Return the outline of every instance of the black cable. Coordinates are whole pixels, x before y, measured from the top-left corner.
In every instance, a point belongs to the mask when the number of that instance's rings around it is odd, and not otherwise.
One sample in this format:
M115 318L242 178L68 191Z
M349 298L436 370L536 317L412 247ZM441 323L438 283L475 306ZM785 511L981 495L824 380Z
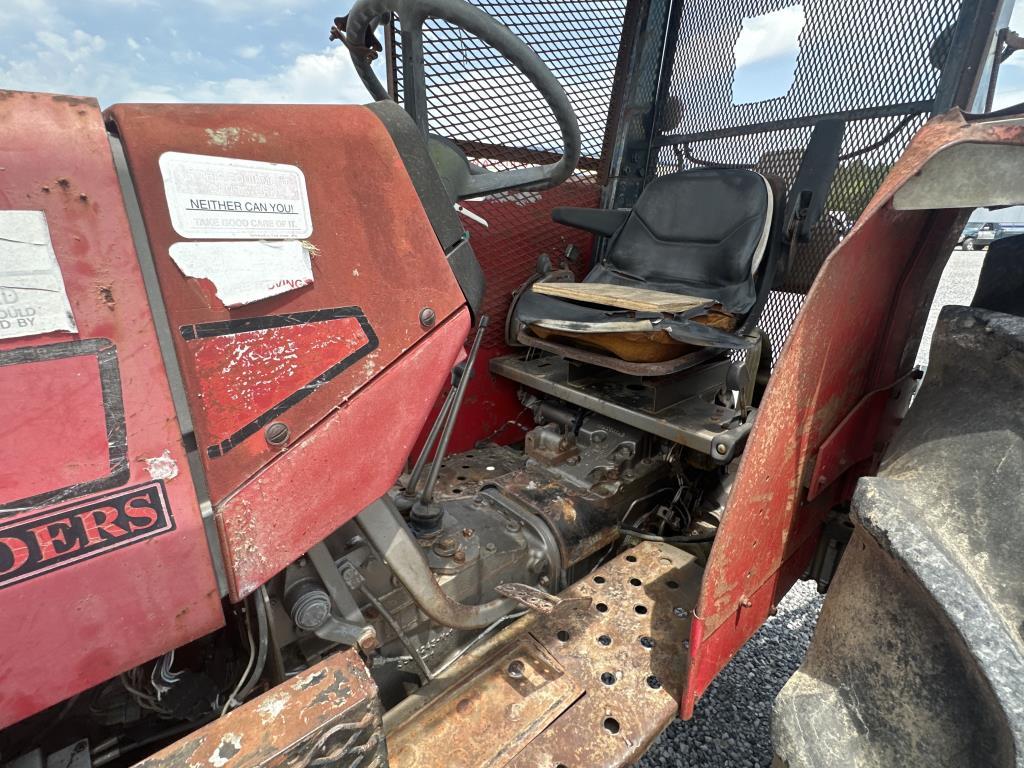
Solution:
M847 160L865 154L886 144L902 131L909 124L919 117L919 113L914 113L907 116L902 120L890 131L877 141L868 145L846 153L839 155L838 160Z

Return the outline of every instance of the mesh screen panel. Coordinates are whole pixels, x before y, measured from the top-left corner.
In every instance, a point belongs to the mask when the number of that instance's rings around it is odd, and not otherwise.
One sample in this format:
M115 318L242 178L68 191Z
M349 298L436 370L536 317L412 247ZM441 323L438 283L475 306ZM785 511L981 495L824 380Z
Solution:
M574 245L583 257L568 265L583 275L592 240L584 233L551 223L550 209L562 205L594 207L600 204L600 182L598 175L626 4L625 0L566 0L535 2L516 0L471 0L531 46L557 77L572 103L580 123L582 159L571 180L550 191L495 194L482 201L466 201L465 207L489 221L488 229L464 219L473 247L489 281L483 311L492 318L483 346L493 349L502 348L503 324L512 292L533 273L538 255L548 253L557 266L568 246ZM472 161L489 168L507 168L553 161L561 149L561 136L551 111L536 89L503 56L478 39L442 21L429 18L424 27L424 56L430 131L458 141ZM400 65L395 75L396 93L401 100L403 83ZM396 60L400 63L400 36L396 33Z
M685 0L661 123L662 130L681 143L661 148L654 161L657 175L707 164L745 165L779 177L788 185L793 181L816 116L849 112L842 160L833 181L825 213L807 244L801 244L785 278L784 291L772 295L760 323L770 339L776 356L824 259L852 225L918 128L925 122L938 85L944 56L937 41L955 22L963 0L843 0L805 0L794 82L784 97L743 104L733 104L733 82L737 44L745 20L797 5L791 0L736 0L724 4ZM761 42L770 51L770 40Z

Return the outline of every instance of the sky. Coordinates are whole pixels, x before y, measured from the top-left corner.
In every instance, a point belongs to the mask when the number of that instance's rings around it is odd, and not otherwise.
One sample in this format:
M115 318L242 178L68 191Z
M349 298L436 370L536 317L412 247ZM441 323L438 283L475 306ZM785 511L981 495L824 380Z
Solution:
M309 102L364 102L369 99L351 64L347 50L339 42L327 42L333 18L346 13L352 0L89 0L0 0L0 88L45 91L97 97L103 106L126 101Z
M353 0L67 0L0 0L0 88L47 91L97 97L103 106L126 101L305 102L365 102L368 98L353 69L347 51L340 43L327 41L333 17L346 13ZM785 69L794 59L797 34L804 21L799 13L777 12L779 30L768 27L747 31L755 45L744 44L741 49L755 52L737 64L758 75L750 86L738 81L738 101L757 100L757 82L779 82L770 68L773 61ZM1024 101L1024 51L1004 64L996 107ZM1024 6L1022 2L1010 26L1024 33Z

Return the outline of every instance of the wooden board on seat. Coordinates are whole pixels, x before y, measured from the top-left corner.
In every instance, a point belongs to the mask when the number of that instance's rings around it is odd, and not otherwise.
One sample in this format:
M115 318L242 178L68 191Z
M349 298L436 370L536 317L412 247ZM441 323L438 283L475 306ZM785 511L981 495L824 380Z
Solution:
M530 287L533 292L571 300L623 309L653 312L678 313L701 307L712 307L716 302L712 300L667 292L601 283L582 283L548 282L546 283L535 283Z

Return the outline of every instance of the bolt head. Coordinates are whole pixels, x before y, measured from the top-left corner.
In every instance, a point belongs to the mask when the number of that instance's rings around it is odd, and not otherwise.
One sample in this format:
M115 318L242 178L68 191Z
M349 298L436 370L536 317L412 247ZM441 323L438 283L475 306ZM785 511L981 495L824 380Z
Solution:
M679 618L685 618L689 615L687 609L680 607L675 607L673 610L673 614Z
M282 422L273 422L266 427L265 432L265 438L268 444L275 446L280 446L285 444L289 440L290 431L287 425Z
M419 322L423 328L430 328L436 323L436 315L433 309L429 307L425 307L420 311L419 318Z
M517 679L521 679L524 675L525 667L522 661L518 659L515 659L507 666L507 673L510 678Z
M728 450L726 444L720 443L715 446L715 450L718 455L722 456L726 455Z

